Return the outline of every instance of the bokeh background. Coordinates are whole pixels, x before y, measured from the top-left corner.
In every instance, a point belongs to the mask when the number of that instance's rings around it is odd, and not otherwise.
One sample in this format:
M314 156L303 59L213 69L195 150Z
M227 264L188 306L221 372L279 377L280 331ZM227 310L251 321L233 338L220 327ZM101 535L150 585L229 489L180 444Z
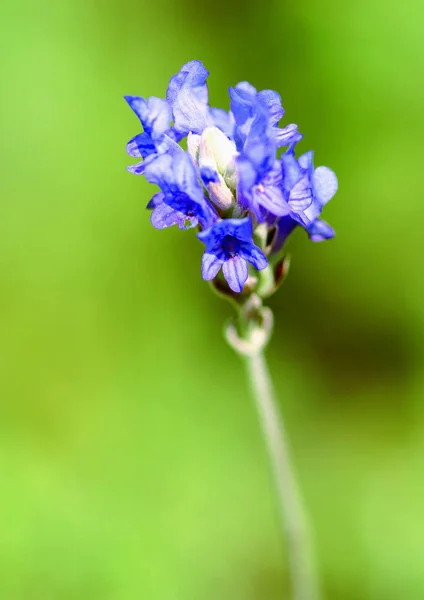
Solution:
M280 536L264 448L239 359L222 341L222 325L232 308L212 295L200 277L201 246L192 232L152 230L145 205L151 194L147 183L127 173L126 141L140 130L137 120L123 100L123 94L164 95L169 78L188 60L200 58L210 70L211 104L228 107L227 87L247 78L255 87L280 90L288 121L297 123L304 134L301 150L315 149L316 163L328 165L338 173L340 188L323 215L338 232L333 242L313 245L300 230L291 239L292 269L286 285L271 302L278 322L268 356L290 435L300 479L314 528L326 600L420 600L424 599L424 383L423 218L424 50L422 1L339 0L259 2L222 0L204 4L190 0L56 0L1 2L0 24L1 68L0 359L0 599L14 600L289 600L286 550Z

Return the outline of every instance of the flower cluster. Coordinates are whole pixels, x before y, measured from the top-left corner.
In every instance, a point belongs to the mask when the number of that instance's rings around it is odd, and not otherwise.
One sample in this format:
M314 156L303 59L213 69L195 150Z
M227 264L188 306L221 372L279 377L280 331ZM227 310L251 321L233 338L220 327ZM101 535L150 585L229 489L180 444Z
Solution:
M280 252L286 239L296 226L304 228L313 242L334 237L333 229L319 218L323 207L337 191L336 175L326 167L314 168L312 151L295 158L295 146L302 138L296 125L290 124L281 129L278 125L284 114L279 94L271 90L258 91L245 81L229 89L230 112L210 107L208 103L207 70L200 61L195 60L186 64L170 80L165 98L125 96L126 100L141 122L143 130L126 144L128 155L143 159L127 169L134 174L143 175L160 189L148 203L152 225L160 230L176 224L180 229L199 228L198 237L206 246L202 262L202 279L211 280L219 276L220 271L233 292L241 293L249 277L257 282L256 272L265 269ZM186 152L178 143L186 137Z

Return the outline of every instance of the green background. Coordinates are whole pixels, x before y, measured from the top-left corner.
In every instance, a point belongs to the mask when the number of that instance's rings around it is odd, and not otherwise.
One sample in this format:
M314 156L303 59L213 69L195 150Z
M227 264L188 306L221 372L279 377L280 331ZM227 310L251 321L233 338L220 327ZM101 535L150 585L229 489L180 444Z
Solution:
M422 600L424 596L424 386L423 217L424 52L422 0L399 3L394 0L238 2L74 0L2 2L0 24L1 69L0 354L0 599L8 600L260 600L289 599L285 547L281 541L264 448L239 359L222 341L222 325L232 308L212 295L200 276L201 246L192 232L155 231L144 208L152 193L147 183L126 172L125 144L140 128L122 95L164 96L168 80L188 59L201 59L210 70L210 103L228 107L227 87L246 79L259 88L276 88L282 95L287 122L297 123L304 137L300 150L315 149L315 163L331 166L339 177L339 191L323 214L338 234L330 243L312 244L300 230L291 239L292 268L289 279L271 303L278 321L268 355L291 440L302 487L313 522L326 600Z

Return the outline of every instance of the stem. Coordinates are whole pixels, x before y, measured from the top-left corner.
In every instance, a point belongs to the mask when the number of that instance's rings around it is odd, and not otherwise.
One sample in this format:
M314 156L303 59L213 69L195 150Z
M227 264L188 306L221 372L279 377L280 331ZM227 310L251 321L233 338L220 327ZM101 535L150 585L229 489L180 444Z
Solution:
M272 473L277 494L279 514L283 531L287 540L293 596L293 600L319 600L320 596L309 529L290 457L287 439L273 389L264 354L260 352L245 356L247 371L253 395L259 415L271 465Z

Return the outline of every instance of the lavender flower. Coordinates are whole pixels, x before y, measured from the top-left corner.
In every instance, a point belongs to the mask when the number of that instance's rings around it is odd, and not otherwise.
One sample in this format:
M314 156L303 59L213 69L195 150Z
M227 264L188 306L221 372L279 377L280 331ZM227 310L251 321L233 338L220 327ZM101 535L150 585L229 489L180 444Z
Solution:
M248 269L247 262L251 263L255 269L261 270L267 267L268 263L266 256L252 241L252 225L250 217L242 219L226 219L218 221L210 228L198 234L198 238L207 246L202 261L202 275L204 280L210 280L215 278L222 267L223 274L230 288L236 292L241 292L248 277Z
M208 102L207 71L201 62L194 60L186 64L170 80L165 99L151 97L146 100L136 96L125 96L126 100L139 119L144 130L127 143L127 154L143 160L127 168L134 174L143 175L160 189L146 206L151 210L151 223L160 230L176 224L180 229L199 228L198 238L207 245L202 262L202 275L205 280L220 278L220 271L233 292L242 292L249 275L275 265L281 257L281 250L288 236L298 226L304 228L312 241L320 241L335 236L331 227L319 219L323 207L337 191L337 178L328 167L313 168L313 152L308 152L297 159L295 155L296 144L303 138L296 125L290 124L280 129L279 124L284 115L280 96L273 90L258 91L245 81L230 89L230 112L210 107ZM178 144L187 136L187 152ZM287 148L279 158L277 153L281 147Z

